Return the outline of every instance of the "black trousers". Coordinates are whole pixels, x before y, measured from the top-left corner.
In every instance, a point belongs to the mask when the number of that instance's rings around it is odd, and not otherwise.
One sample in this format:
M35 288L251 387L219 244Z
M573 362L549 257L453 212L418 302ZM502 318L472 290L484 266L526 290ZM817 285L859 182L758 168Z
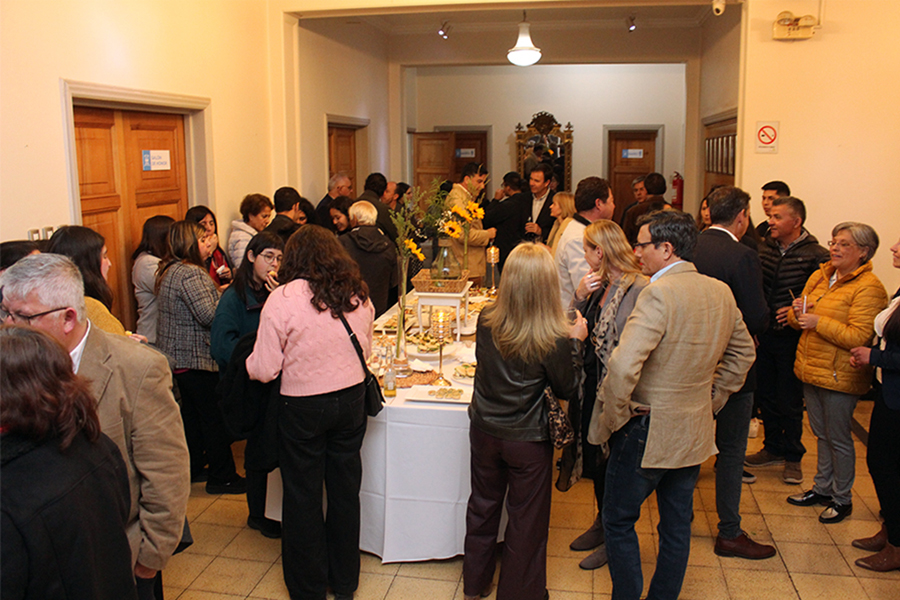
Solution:
M757 387L755 398L764 426L764 448L772 454L792 462L799 462L806 451L802 443L803 399L803 387L793 371L799 335L792 332L777 334L766 332L759 337L759 345L757 349Z
M359 539L360 535L360 506L359 495L362 473L360 451L367 423L364 404L365 386L360 384L328 394L300 397L281 396L279 463L282 472L284 492L282 530L282 547L285 582L292 600L325 600L327 587L340 594L351 594L358 588L360 565ZM323 514L323 485L327 495L327 514Z
M867 453L867 466L873 481L885 521L889 542L895 546L900 546L900 411L887 407L880 391L876 396L870 426Z
M496 564L497 539L504 499L506 503L508 517L496 598L500 600L543 600L546 592L547 545L550 515L553 447L549 441L536 442L503 440L470 426L471 468L471 493L467 508L463 571L464 591L465 595L477 595L483 592L492 580Z
M174 375L180 390L182 402L181 409L190 456L191 474L197 474L208 461L209 467L209 483L219 484L231 481L237 475L231 447L232 439L224 425L215 390L219 382L219 377L216 372L197 370L191 370Z

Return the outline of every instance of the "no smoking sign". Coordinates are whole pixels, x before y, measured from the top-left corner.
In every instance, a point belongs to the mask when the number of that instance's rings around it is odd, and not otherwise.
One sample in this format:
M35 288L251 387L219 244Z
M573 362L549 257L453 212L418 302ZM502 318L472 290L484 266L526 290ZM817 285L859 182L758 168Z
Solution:
M756 153L777 153L780 127L778 121L772 122L757 122L756 129Z

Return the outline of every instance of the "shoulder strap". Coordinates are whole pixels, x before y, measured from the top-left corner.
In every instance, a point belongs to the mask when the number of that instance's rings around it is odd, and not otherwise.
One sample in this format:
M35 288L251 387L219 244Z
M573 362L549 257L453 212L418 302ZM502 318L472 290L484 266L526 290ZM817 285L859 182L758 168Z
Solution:
M363 368L364 372L368 373L367 365L364 357L363 352L356 335L352 330L343 314L340 314L339 317L345 328L346 329L358 355L360 361Z

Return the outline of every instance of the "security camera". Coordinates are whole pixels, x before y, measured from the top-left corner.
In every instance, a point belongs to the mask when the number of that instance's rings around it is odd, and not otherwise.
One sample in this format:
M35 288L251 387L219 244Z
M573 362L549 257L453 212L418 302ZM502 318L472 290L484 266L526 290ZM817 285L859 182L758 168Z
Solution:
M717 16L721 16L725 10L726 4L725 0L712 0L712 6L713 14Z

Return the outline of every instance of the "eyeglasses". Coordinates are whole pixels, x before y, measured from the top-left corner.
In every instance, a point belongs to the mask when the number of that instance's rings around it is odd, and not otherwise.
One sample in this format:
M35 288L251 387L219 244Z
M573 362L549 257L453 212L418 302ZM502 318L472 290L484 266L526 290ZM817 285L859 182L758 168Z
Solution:
M841 250L845 250L851 248L855 246L857 247L859 245L851 242L830 240L828 243L829 248L833 248L836 247Z
M267 263L271 264L275 263L279 263L282 261L283 255L272 252L264 252L259 255L260 258L264 259Z
M651 242L646 242L642 243L638 242L633 243L632 246L634 250L641 249L642 249L646 246L654 244L654 242L650 241Z
M24 323L30 325L32 320L59 311L65 310L70 307L61 307L53 309L30 315L26 315L8 310L5 306L0 305L0 320L5 321L10 317L14 323Z

